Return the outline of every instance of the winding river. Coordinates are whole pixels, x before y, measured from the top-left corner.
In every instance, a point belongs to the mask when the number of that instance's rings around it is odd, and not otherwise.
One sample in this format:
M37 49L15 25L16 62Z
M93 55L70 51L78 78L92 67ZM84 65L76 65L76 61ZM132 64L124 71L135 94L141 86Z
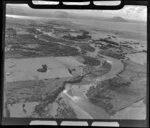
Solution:
M101 108L93 104L84 96L82 91L78 85L71 85L73 86L68 85L68 87L66 84L66 87L62 94L65 99L69 100L70 104L76 113L78 118L81 119L109 119L110 117L107 112L106 112ZM100 55L106 58L107 62L111 64L111 71L100 77L95 78L95 82L110 79L116 76L119 72L123 70L124 66L120 59L119 60L106 56ZM83 86L87 88L85 89L88 90L91 85L92 87L92 84L88 84ZM73 95L69 94L69 92L70 90L75 93L71 94Z

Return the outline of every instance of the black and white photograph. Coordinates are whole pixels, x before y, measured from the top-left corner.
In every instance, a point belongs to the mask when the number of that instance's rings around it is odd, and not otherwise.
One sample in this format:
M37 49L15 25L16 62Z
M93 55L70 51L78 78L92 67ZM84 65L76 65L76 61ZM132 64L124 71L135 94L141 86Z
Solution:
M10 3L6 5L5 23L4 56L4 84L3 117L18 118L61 119L106 119L111 120L115 119L134 120L146 120L147 92L147 6L127 5L118 10L100 10L60 9L36 9L32 8L27 4L10 4Z

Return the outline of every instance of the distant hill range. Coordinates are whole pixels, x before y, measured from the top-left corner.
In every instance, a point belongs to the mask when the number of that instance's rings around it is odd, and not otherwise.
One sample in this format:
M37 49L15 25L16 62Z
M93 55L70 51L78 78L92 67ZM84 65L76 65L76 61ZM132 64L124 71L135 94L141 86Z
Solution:
M64 11L52 10L42 10L41 8L41 10L29 8L28 6L23 7L21 6L17 6L7 5L6 12L6 14L13 15L29 16L44 17L49 18L47 17L52 18L50 17L57 18L64 18L62 19L70 18L81 19L88 20L92 18L92 19L104 21L113 22L133 22L133 23L137 22L137 23L142 21L127 20L121 17L117 16L111 18L101 17L97 17L93 15L94 16L89 15L88 17L88 15L84 15L80 14L72 13Z
M114 18L109 18L108 21L115 22L127 22L129 21L121 17L112 17Z
M68 12L59 11L55 11L53 14L53 16L63 18L67 18L71 16L67 13Z

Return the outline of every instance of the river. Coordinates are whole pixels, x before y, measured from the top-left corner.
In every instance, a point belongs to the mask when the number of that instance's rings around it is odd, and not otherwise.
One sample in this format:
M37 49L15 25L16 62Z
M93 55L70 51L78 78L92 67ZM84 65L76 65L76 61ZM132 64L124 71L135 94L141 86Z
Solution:
M84 118L83 117L83 114L86 116L84 116L85 118L83 119L92 119L90 118L97 119L109 119L110 117L107 112L103 111L105 110L95 105L88 100L89 99L84 96L86 95L83 95L83 92L79 86L80 85L68 85L70 86L66 86L66 88L63 92L64 98L68 98L66 99L69 100L71 104L69 105L75 104L73 105L78 107L73 107L73 108L78 116L76 116L80 119ZM118 60L107 56L101 55L102 56L107 60L107 62L111 64L111 70L107 73L100 77L95 78L95 80L90 84L89 84L82 86L86 88L86 92L90 87L91 86L95 85L93 84L92 83L105 80L110 79L116 76L116 74L117 74L123 70L124 66L120 59ZM95 48L95 50L92 54L91 51L88 55L92 56L93 57L97 56L98 54L99 49ZM71 90L73 92L71 96L68 92ZM78 113L83 113L82 114L78 114ZM80 112L79 110L78 108L80 108Z

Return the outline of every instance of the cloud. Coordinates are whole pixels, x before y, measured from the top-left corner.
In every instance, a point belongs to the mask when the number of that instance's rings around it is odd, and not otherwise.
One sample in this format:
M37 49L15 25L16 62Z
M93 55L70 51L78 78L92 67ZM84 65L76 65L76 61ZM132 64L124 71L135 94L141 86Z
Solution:
M132 5L128 6L130 5L126 6L122 9L117 11L116 10L114 11L108 11L110 10L103 12L106 14L108 14L114 16L114 15L123 17L127 19L138 20L146 21L147 19L147 7L143 6L130 6Z

